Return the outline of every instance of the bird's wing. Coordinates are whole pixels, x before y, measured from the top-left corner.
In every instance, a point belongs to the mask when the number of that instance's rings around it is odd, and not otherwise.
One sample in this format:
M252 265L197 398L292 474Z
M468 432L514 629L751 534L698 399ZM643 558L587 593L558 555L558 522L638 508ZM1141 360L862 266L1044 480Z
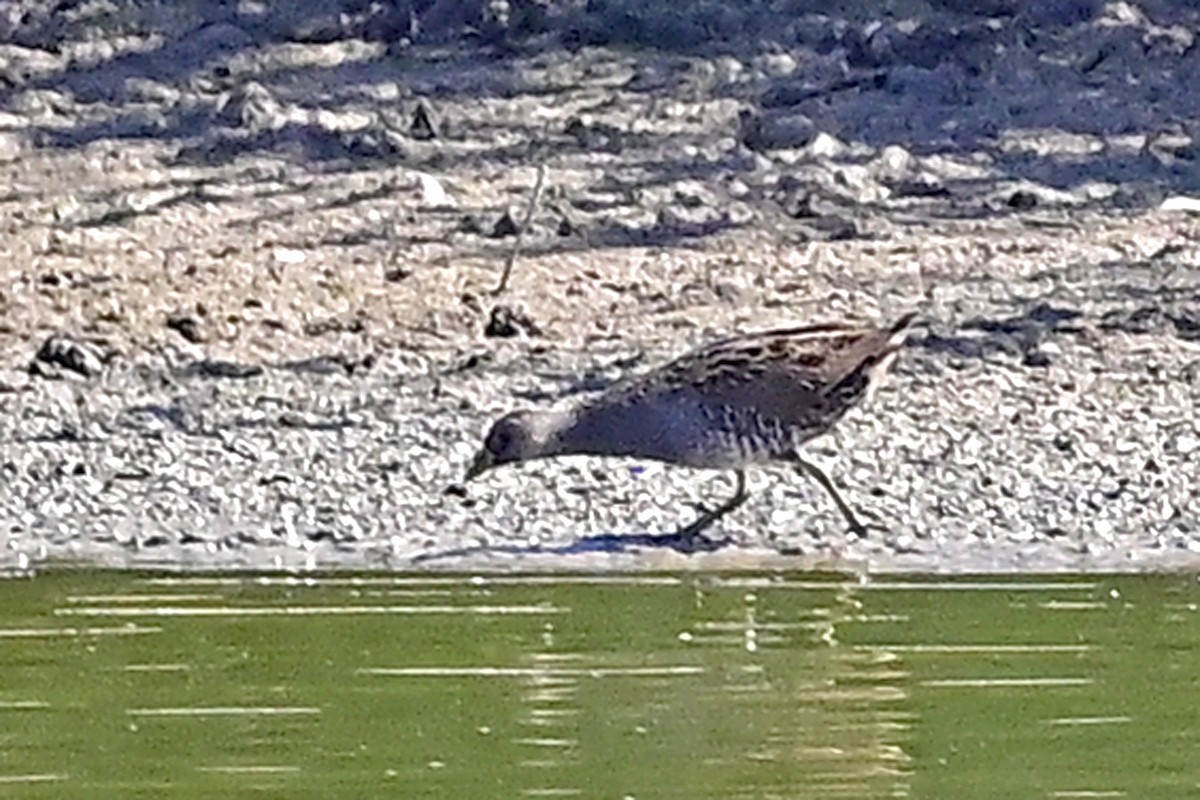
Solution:
M749 411L788 426L815 427L830 423L861 397L872 379L871 368L902 346L904 330L911 321L911 315L885 330L837 325L822 325L780 329L734 337L704 346L642 376L617 385L605 393L607 402L635 402L663 395L682 396L717 407Z

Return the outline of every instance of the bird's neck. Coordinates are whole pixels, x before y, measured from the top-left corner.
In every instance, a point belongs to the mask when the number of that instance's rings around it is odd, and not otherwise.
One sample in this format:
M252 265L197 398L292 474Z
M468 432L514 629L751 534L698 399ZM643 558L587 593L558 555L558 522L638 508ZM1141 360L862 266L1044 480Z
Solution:
M563 414L555 429L555 433L547 443L553 455L595 455L601 444L600 440L601 436L595 425L589 424L586 418L581 419L570 414Z
M621 444L626 440L619 427L615 428L612 423L620 421L608 419L609 415L594 413L550 412L557 417L554 421L554 434L547 443L547 455L623 455Z

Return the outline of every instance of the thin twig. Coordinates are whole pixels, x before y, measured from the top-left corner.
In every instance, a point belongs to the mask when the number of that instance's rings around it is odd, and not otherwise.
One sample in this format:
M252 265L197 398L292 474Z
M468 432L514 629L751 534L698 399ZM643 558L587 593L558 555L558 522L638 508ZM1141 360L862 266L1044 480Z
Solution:
M546 166L544 162L538 165L536 179L531 197L523 220L516 233L514 244L507 258L499 283L492 292L493 296L502 294L507 288L509 279L520 250L525 232L530 226L538 204L543 187L546 171Z

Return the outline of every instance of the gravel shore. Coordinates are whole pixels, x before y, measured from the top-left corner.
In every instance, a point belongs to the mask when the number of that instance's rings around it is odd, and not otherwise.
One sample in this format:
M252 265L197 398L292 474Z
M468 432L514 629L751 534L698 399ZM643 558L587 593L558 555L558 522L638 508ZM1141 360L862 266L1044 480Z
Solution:
M56 50L19 25L0 49L7 82L0 116L0 478L0 569L64 562L182 568L591 569L825 568L932 572L1188 570L1200 567L1200 226L1187 208L1200 189L1187 109L1200 107L1200 51L1170 9L1117 3L1059 20L924 11L916 30L892 18L780 16L788 47L731 41L723 48L571 44L572 16L548 14L537 37L400 46L349 29L314 38L269 15L204 18L203 5L99 38L68 24ZM731 476L629 461L575 458L498 470L464 488L458 483L491 418L515 407L565 403L722 333L837 318L884 322L915 308L922 316L887 386L808 451L879 528L857 540L818 487L781 469L751 472L751 500L719 525L731 544L712 553L680 554L645 540L681 525L732 489ZM544 183L505 292L494 291L542 168ZM1073 61L1103 45L1107 56L1089 69ZM915 30L941 43L931 64Z

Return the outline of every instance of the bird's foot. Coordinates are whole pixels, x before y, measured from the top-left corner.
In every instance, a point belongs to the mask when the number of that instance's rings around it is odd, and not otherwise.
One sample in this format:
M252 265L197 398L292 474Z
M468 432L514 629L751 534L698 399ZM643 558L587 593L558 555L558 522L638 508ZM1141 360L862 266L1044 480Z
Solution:
M870 532L885 533L889 530L882 517L870 510L864 510L860 508L857 513L846 515L846 520L850 532L861 539L867 538Z
M687 553L702 552L711 552L732 543L731 537L713 538L704 533L724 514L722 510L705 510L701 507L701 516L691 523L669 534L661 534L654 537L655 541L678 551Z
M671 535L687 538L703 537L703 532L712 526L723 514L721 510L708 510L697 504L697 508L702 512L699 517L691 523L678 529Z

